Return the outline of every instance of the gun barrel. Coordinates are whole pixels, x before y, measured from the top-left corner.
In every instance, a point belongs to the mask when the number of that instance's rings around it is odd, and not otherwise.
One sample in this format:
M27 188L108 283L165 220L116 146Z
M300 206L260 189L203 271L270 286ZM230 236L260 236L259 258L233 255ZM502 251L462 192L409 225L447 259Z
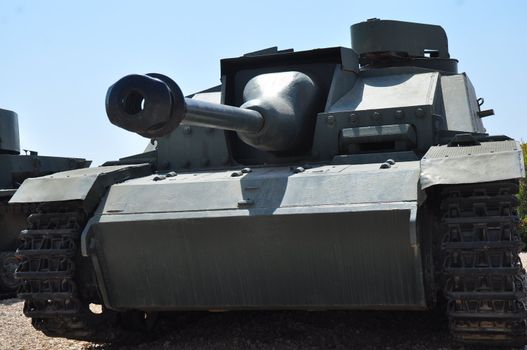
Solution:
M150 74L146 75L129 75L121 79L109 88L106 97L106 111L111 122L120 127L150 138L160 137L169 133L180 124L190 125L231 130L244 133L256 133L264 126L264 119L262 114L257 111L209 102L196 100L184 97L178 85L172 79L160 74Z
M203 101L185 98L186 112L181 124L223 129L246 133L256 133L263 127L264 119L262 115L257 111Z

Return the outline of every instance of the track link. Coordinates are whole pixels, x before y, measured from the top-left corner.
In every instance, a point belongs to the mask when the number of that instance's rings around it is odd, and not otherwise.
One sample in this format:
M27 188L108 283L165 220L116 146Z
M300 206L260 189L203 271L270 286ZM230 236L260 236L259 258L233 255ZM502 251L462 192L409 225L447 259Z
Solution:
M31 318L34 327L49 336L96 342L121 342L133 341L137 336L125 331L121 326L119 313L103 309L103 313L92 313L89 308L89 301L84 300L79 290L79 277L75 275L80 263L86 263L80 255L79 242L81 232L86 222L86 216L78 206L71 204L60 207L42 205L28 219L28 229L22 231L20 235L21 244L16 253L20 263L14 276L22 282L17 297L24 299L24 314Z
M525 273L519 257L523 244L517 230L518 221L517 210L518 202L515 195L518 191L518 183L506 181L471 185L452 185L444 188L441 197L441 263L443 291L446 296L450 330L455 340L465 343L491 346L521 346L527 342L527 287Z
M0 250L0 299L15 298L19 287L19 281L14 278L14 271L18 265L18 261L15 256L15 250L18 243L17 238L17 234L20 230L16 228L15 223L18 222L22 223L23 218L27 217L31 209L31 205L8 205L8 201L11 197L2 197L0 200L0 233L1 237Z

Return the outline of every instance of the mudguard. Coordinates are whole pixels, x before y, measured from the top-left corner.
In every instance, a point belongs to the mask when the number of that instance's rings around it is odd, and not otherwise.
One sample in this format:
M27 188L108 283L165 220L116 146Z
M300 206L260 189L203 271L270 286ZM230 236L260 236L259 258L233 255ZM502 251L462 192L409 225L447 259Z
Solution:
M421 161L421 172L420 181L422 189L441 184L465 184L487 182L521 178L526 176L522 152L519 142L512 140L506 141L484 142L478 145L453 147L447 145L431 147Z
M79 169L57 173L51 175L35 178L26 179L8 203L30 203L51 202L83 200L86 209L94 208L106 191L109 186L126 180L151 174L152 170L150 164L138 164L134 165L126 165L104 166L93 168Z

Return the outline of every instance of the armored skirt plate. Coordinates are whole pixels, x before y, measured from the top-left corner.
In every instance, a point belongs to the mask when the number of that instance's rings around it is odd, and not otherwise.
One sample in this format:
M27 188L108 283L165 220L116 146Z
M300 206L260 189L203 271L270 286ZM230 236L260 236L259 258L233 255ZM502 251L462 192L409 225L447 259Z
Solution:
M151 177L133 180L114 186L82 234L83 255L91 257L105 304L113 309L172 310L197 309L368 309L426 308L420 247L416 232L416 223L419 162L407 162L383 171L377 165L357 166L342 165L314 168L302 173L293 173L289 169L269 168L257 169L238 178L223 172L179 175L172 181L152 181ZM187 190L199 184L203 191ZM382 184L389 184L393 191L387 191ZM240 208L238 202L244 199L249 200ZM371 180L380 186L368 186Z

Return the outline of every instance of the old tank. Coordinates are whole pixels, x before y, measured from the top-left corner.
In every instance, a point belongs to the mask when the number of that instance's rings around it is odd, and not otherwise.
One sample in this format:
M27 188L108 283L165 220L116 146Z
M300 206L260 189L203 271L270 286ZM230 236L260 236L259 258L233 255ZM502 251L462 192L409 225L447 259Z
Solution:
M19 138L18 117L16 113L10 110L0 109L0 297L15 296L18 282L13 276L18 263L15 257L15 251L18 245L18 237L21 231L26 225L26 218L30 211L30 206L17 204L8 205L9 200L23 181L27 178L47 175L55 172L86 167L91 163L83 159L41 156L36 152L28 150L26 155L21 155Z
M452 336L458 341L496 346L526 343L525 274L518 255L523 245L516 229L518 180L525 175L519 143L507 137L487 135L481 119L494 113L483 108L467 75L457 71L457 61L449 56L446 32L440 26L376 19L351 26L352 48L337 47L303 51L269 49L240 57L221 60L221 85L186 97L175 82L162 74L128 75L109 87L105 103L110 122L152 140L152 151L94 167L26 180L10 202L39 207L29 218L17 255L21 262L15 274L22 282L19 294L35 327L48 335L96 341L115 340L159 311L288 309L293 310L427 310L438 305L447 312ZM102 305L102 313L91 312L90 304Z

